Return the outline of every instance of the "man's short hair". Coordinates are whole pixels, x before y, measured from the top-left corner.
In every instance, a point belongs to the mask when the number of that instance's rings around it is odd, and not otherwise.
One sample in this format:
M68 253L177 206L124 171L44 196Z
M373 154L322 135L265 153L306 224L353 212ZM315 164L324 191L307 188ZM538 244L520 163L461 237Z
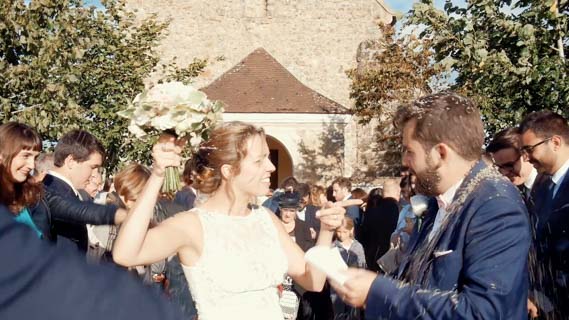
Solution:
M564 117L558 114L548 110L541 110L543 111L532 112L526 116L520 125L519 132L522 134L530 130L539 138L548 138L554 135L558 135L562 137L566 145L569 144L569 125Z
M349 191L350 191L352 186L351 181L347 178L343 177L339 177L333 181L332 186L335 184L338 184L340 188L345 188Z
M298 183L295 188L294 191L298 192L301 198L303 198L310 195L310 186L306 183Z
M54 150L54 165L61 168L64 164L66 158L71 155L76 162L84 162L94 153L99 153L104 160L105 156L105 150L101 142L91 134L89 132L82 130L72 130L60 138Z
M480 159L482 147L484 142L484 130L479 109L472 100L452 92L443 92L423 97L410 104L403 106L397 111L394 123L397 128L402 129L408 121L416 120L413 138L417 140L426 151L440 143L444 143L450 146L458 155L467 160L475 160Z
M290 177L286 177L282 182L280 186L280 188L285 189L289 188L287 187L292 187L293 190L295 190L298 183L299 183L297 179L292 176L288 176Z
M492 140L488 145L486 149L486 153L495 153L501 150L512 148L520 152L521 146L521 142L520 137L519 128L515 127L511 127L503 130L495 134Z

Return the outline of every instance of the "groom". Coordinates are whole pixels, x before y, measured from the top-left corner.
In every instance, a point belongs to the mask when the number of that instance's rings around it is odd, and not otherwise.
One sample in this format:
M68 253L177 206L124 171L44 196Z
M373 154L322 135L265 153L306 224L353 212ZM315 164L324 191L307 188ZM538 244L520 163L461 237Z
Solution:
M396 124L403 132L403 162L417 178L417 193L437 197L425 215L421 228L414 231L407 256L400 266L396 277L392 278L361 270L349 269L349 279L343 285L333 284L345 301L356 306L366 305L366 319L527 319L526 305L528 286L527 260L530 238L526 209L518 190L495 170L480 160L484 136L480 112L470 100L456 94L447 92L424 97L398 111Z

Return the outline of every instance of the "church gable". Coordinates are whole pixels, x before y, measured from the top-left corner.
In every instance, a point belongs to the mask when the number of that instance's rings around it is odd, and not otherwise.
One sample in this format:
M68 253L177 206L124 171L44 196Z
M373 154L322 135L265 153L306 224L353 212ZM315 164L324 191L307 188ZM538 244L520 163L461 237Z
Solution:
M223 101L226 106L224 111L232 113L310 113L341 114L349 113L348 109L304 85L287 70L263 48L258 48L236 65L202 90L207 94L210 99Z

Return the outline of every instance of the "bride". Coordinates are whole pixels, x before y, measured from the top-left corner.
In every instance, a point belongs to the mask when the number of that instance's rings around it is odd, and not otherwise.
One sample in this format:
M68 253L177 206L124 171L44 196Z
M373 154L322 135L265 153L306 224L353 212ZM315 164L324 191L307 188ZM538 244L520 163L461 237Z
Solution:
M209 140L202 143L194 157L194 187L209 197L194 209L166 220L156 227L148 229L155 203L163 181L166 167L180 165L183 142L163 136L153 149L154 163L151 176L126 220L122 225L114 246L113 255L116 262L125 266L147 265L178 253L198 310L199 320L254 319L284 319L279 304L278 285L282 283L284 275L288 274L306 290L321 291L325 282L325 275L305 263L303 251L293 242L276 216L265 208L252 205L256 196L267 194L269 189L271 172L276 169L269 159L269 150L263 130L248 124L236 122L226 124L213 130ZM317 245L331 246L334 230L340 225L345 212L343 208L336 206L320 210L321 228Z

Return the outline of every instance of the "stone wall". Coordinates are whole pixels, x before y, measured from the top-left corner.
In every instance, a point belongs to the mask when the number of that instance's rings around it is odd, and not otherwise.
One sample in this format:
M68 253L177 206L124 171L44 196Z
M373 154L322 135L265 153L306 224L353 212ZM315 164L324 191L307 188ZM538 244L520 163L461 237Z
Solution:
M376 25L377 21L391 22L391 15L387 12L382 0L178 0L127 0L127 7L132 10L136 10L141 17L155 12L160 20L170 20L169 35L163 40L160 51L164 63L176 57L179 64L184 67L195 58L210 58L210 63L205 74L195 82L198 87L205 86L225 72L258 47L263 47L297 78L307 86L345 106L350 107L349 90L350 81L345 74L346 70L355 67L358 45L365 40L378 38L380 34Z

